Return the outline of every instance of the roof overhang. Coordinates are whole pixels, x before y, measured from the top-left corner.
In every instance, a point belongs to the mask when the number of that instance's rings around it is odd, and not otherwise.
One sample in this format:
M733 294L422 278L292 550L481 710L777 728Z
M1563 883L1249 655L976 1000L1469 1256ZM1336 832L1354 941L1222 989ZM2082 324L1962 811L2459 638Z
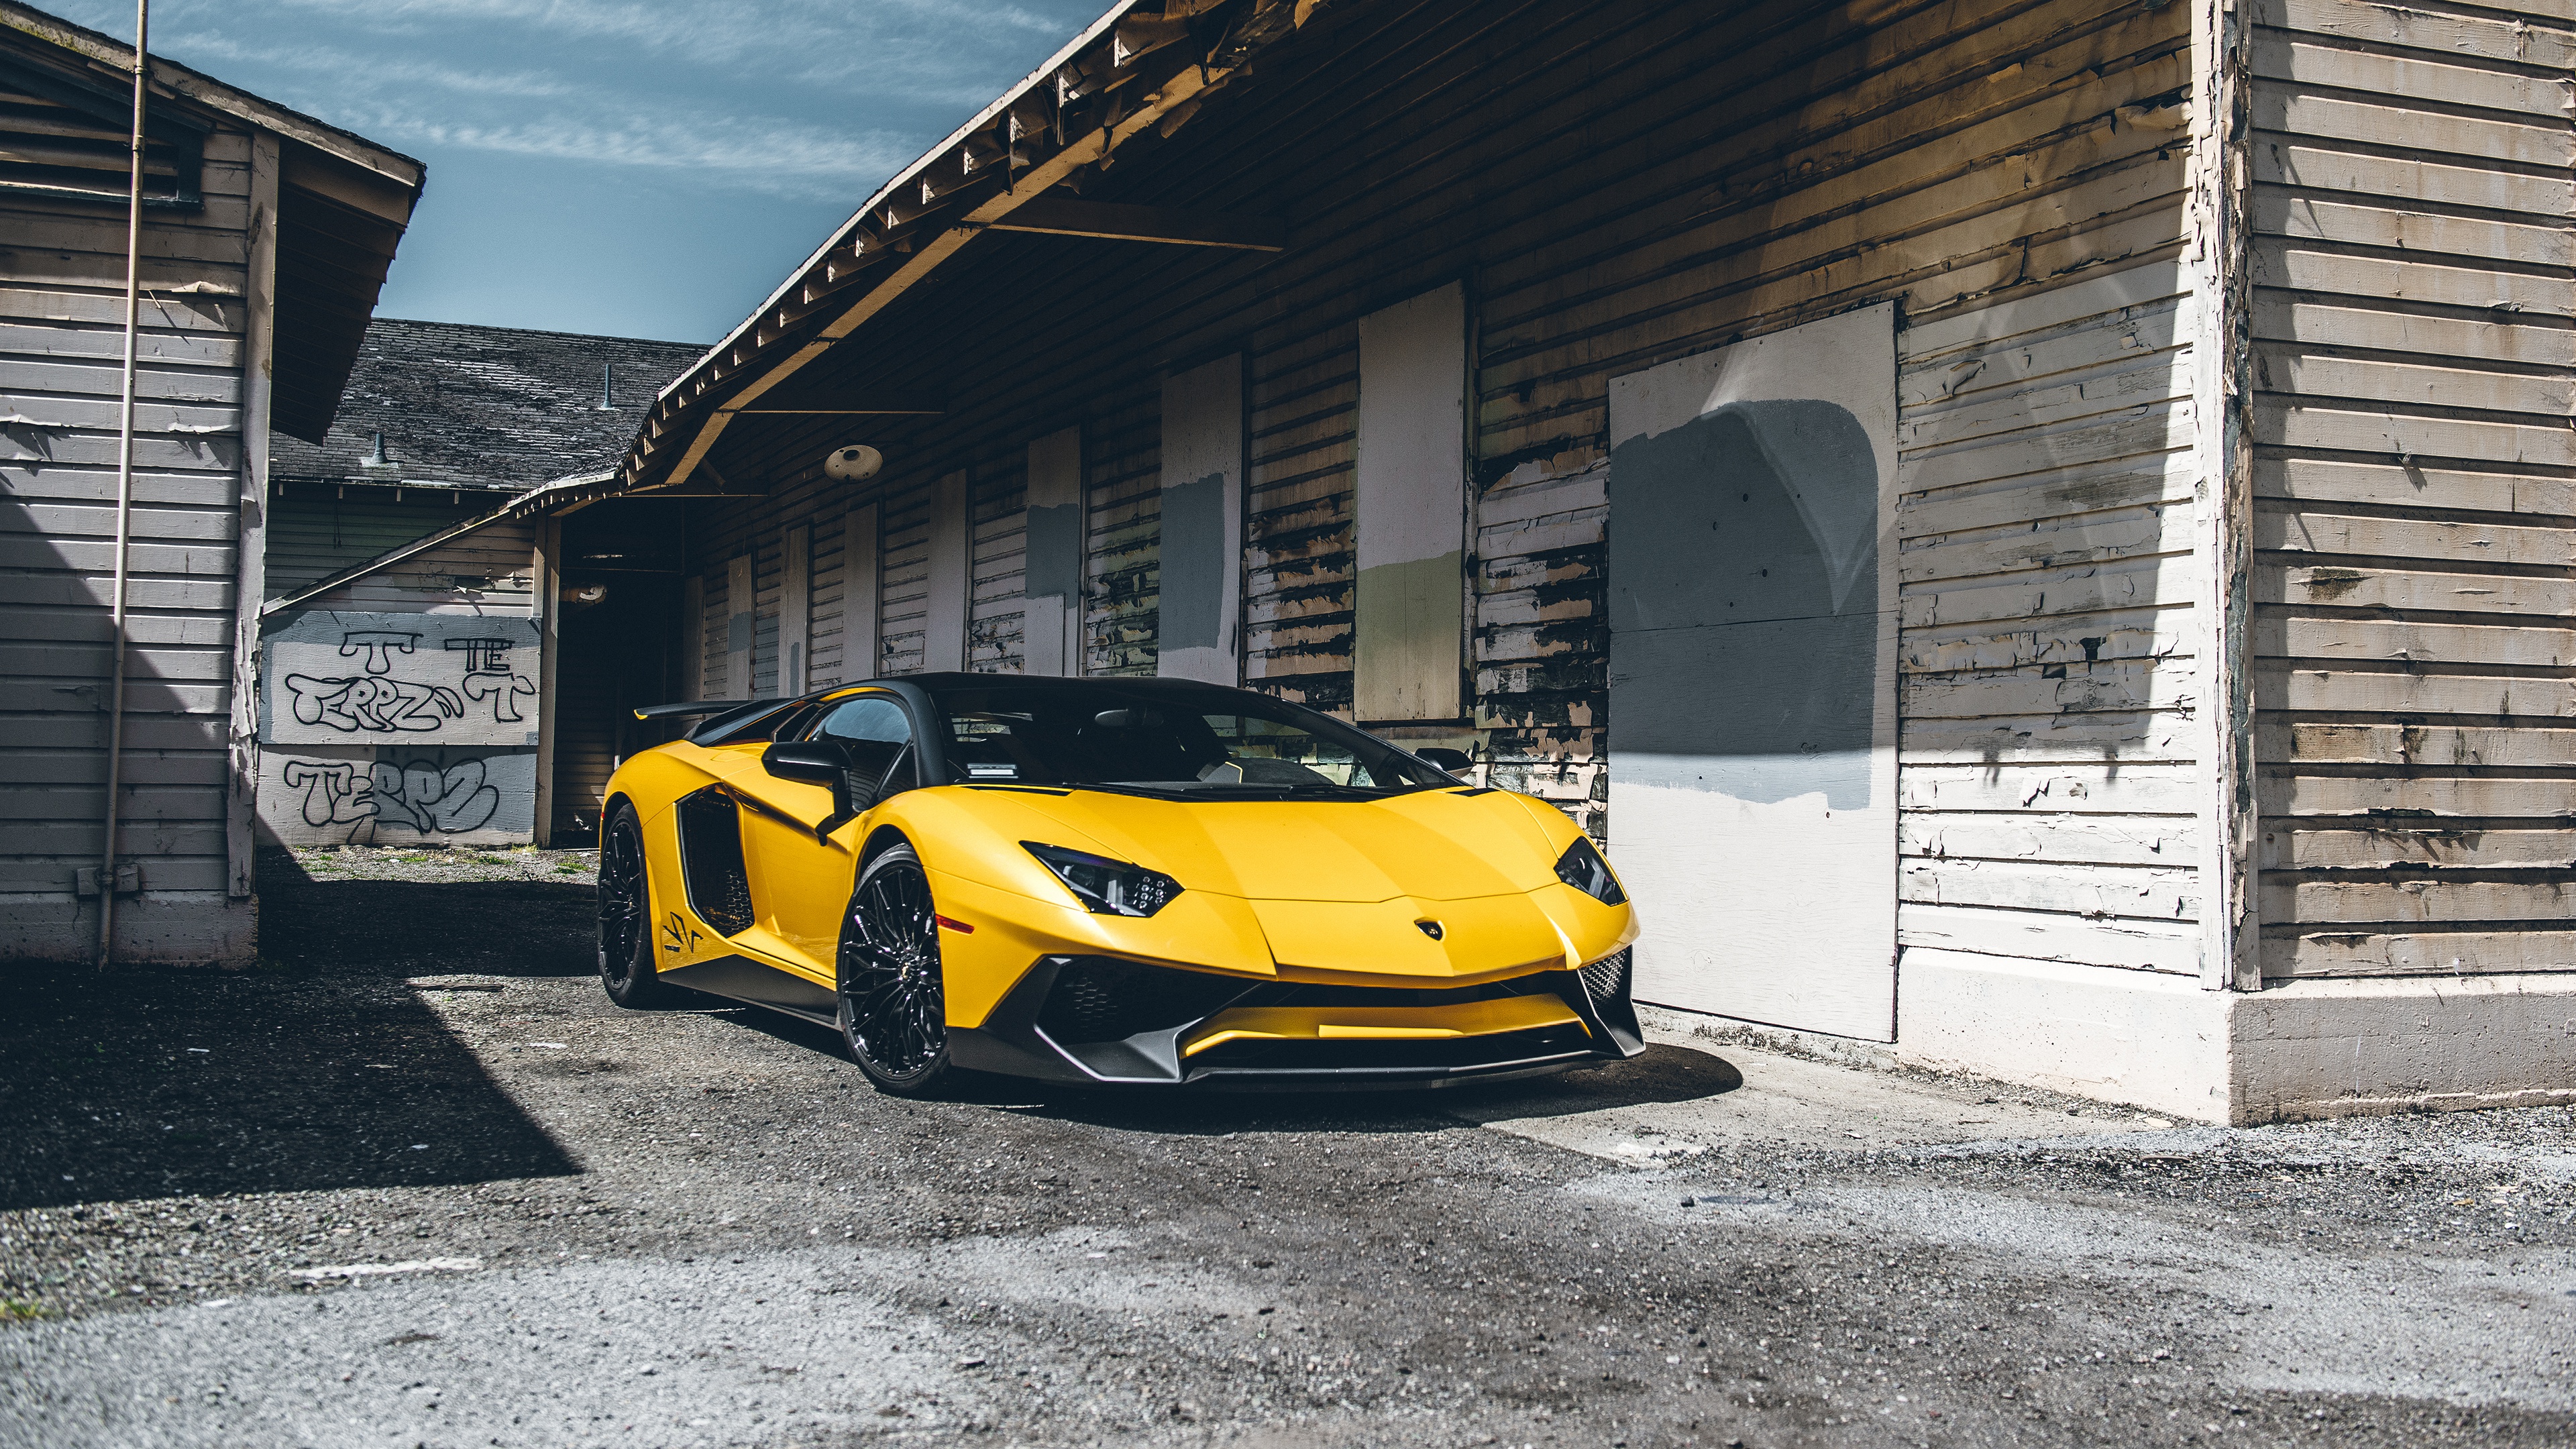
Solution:
M149 59L150 95L232 118L278 137L280 160L272 425L290 435L318 442L337 407L388 269L426 181L422 162L156 56ZM0 27L51 46L50 62L94 83L132 87L134 46L11 0L0 0Z
M616 477L575 496L539 490L510 505L523 514L613 494L643 497L687 488L728 426L745 414L812 409L763 408L760 401L926 280L987 230L1144 240L1273 251L1284 244L1279 223L1259 217L1201 217L1086 201L1067 193L1112 164L1119 149L1149 132L1169 138L1239 74L1253 54L1304 26L1329 0L1164 0L1151 12L1143 0L1121 0L1056 54L882 187L745 320L659 395ZM824 411L894 412L860 400Z

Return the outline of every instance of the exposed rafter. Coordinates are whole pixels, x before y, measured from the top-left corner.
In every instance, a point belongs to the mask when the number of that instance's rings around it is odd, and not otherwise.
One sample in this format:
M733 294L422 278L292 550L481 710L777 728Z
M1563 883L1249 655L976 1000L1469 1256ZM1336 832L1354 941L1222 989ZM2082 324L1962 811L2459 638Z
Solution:
M1142 0L1116 5L1041 68L881 189L760 308L657 399L615 481L601 491L682 489L734 416L920 414L937 409L790 405L767 395L933 273L950 256L986 230L1013 230L1267 251L1282 245L1281 226L1266 219L1089 202L1050 191L1103 170L1122 146L1149 131L1168 137L1193 118L1208 95L1227 84L1251 54L1302 26L1325 0L1162 0L1158 13Z
M1285 249L1285 224L1276 218L1196 212L1182 209L1084 201L1057 195L1030 200L990 226L991 230L1154 242L1274 252Z

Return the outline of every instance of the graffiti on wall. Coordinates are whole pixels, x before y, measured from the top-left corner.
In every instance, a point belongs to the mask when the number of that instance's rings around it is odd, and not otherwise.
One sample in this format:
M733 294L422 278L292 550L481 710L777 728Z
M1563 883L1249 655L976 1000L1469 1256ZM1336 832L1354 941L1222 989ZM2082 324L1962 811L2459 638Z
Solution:
M287 845L420 843L442 840L473 844L513 842L528 838L533 822L534 754L525 750L425 749L389 746L287 748L263 752L259 812L265 834Z
M514 745L534 743L537 625L531 619L470 616L315 613L301 616L263 640L263 740L272 743L358 743L381 739L404 739L437 744Z
M485 782L485 762L471 759L443 769L435 762L420 761L401 766L390 762L319 761L288 760L280 773L289 790L301 790L300 815L311 826L384 822L402 825L421 833L455 834L480 829L489 823L499 807L500 791Z

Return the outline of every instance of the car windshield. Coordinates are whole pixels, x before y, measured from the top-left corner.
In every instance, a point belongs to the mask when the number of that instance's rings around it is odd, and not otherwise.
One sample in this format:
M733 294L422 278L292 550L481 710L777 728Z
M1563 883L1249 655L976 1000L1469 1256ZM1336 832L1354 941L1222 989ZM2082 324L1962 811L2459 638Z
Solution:
M1200 796L1307 796L1349 798L1452 785L1457 782L1358 729L1253 692L1212 686L1171 686L1105 681L1012 682L933 688L951 731L947 751L952 776L968 783L1081 786Z

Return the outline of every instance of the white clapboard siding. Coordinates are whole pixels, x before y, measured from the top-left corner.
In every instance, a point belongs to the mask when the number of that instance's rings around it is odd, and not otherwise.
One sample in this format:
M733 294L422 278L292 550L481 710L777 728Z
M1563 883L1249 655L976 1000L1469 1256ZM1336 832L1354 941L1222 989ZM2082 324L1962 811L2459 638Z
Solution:
M0 958L78 957L87 951L72 921L96 916L73 896L74 871L98 861L104 782L124 308L125 208L16 193L0 197L0 588L0 758L6 758L8 842L0 847ZM228 893L227 758L243 442L240 411L249 253L249 135L235 127L207 136L202 209L147 212L138 269L148 298L139 318L126 709L119 799L120 855L141 865L144 903L121 908L120 921L144 921L172 907L215 921Z
M2126 969L2198 971L2197 764L2189 726L2200 692L2190 514L2195 487L2189 345L2197 309L2174 265L2135 266L1927 323L1901 334L1898 541L1901 694L1899 938L1903 945Z
M2576 452L2567 425L2576 394L2576 298L2569 293L2576 158L2565 71L2576 27L2565 8L2438 14L2352 0L2262 0L2254 46L2257 509L2252 583L2264 972L2271 977L2566 970L2576 966L2568 920L2576 868L2563 821L2576 804L2576 624Z

